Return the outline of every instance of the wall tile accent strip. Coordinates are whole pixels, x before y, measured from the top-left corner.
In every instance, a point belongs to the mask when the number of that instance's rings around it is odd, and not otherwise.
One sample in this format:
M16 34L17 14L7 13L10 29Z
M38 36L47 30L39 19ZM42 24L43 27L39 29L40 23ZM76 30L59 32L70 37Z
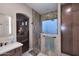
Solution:
M55 12L50 12L42 15L41 18L41 20L52 19L53 18L57 18L57 11L53 11Z

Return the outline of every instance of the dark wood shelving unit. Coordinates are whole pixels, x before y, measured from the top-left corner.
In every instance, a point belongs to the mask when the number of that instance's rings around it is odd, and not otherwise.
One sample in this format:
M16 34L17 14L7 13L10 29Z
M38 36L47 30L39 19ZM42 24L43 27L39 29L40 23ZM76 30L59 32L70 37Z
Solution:
M23 53L27 51L29 48L29 18L23 14L19 13L17 13L16 16L17 22L16 20L17 26L16 24L17 30L16 28L17 34L17 41L22 43L23 44L22 51Z

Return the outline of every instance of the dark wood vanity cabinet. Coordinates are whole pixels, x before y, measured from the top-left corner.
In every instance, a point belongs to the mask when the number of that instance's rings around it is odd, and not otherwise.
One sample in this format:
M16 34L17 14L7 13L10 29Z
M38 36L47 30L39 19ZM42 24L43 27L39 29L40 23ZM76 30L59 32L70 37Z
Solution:
M1 56L21 56L22 54L22 47L21 47L14 49L5 53L0 55Z
M62 7L61 12L62 12L61 19L62 23L61 21L62 25L61 23L61 29L63 27L66 29L62 29L61 32L62 33L61 36L62 40L61 38L61 44L62 52L65 53L72 55L74 55L79 56L79 4L78 3L76 4L77 3L74 3L70 4L65 4L60 7Z

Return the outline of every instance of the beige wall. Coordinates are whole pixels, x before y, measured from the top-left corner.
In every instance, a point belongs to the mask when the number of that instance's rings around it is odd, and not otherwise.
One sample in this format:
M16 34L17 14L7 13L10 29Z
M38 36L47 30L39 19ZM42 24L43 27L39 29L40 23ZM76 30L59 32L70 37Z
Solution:
M58 33L56 41L56 44L58 55L61 55L61 4L59 2L58 7L58 14L57 12L58 16Z
M18 4L14 3L16 4L12 3L14 4L9 3L11 4L7 3L9 4L5 3L6 4L0 3L0 13L3 13L11 16L12 18L12 23L13 35L16 41L16 13L22 13L29 17L29 31L30 29L29 33L30 32L29 34L30 38L29 36L30 40L30 48L32 48L32 24L31 26L32 18L32 9L27 6L24 4ZM1 20L1 19L0 18L0 20Z

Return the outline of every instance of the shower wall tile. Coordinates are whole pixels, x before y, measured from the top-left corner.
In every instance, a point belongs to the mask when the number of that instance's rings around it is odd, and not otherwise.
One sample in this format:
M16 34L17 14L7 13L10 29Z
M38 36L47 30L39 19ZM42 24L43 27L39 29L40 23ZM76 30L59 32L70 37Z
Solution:
M33 48L39 49L40 50L41 43L40 40L41 42L40 38L41 28L41 17L36 11L32 10L32 12L33 18L32 16L33 22Z

